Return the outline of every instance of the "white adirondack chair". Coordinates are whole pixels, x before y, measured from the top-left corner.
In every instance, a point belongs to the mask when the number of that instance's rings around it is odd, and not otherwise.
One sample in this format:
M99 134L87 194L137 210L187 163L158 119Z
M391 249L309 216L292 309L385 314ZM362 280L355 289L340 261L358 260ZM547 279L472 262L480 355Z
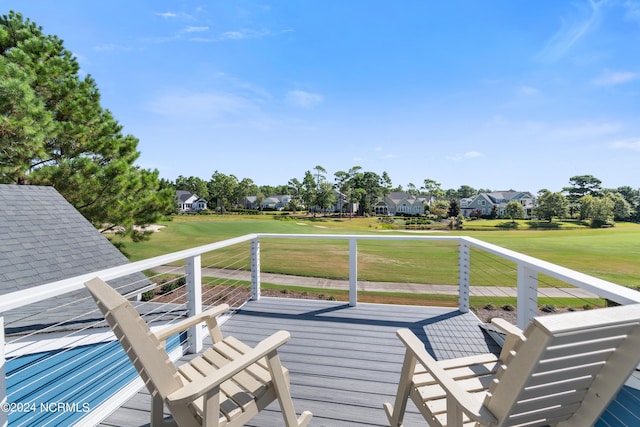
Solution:
M230 336L223 338L215 317L229 310L226 303L166 328L156 333L152 332L130 303L115 290L98 277L85 284L152 395L152 426L164 425L163 404L167 406L176 424L182 427L209 426L241 426L277 398L287 427L302 427L308 424L312 415L306 411L297 419L290 394L288 371L281 365L277 349L288 341L291 335L285 331L277 332L252 348ZM195 358L177 368L170 360L163 343L168 337L203 322L207 324L214 345Z
M384 405L391 426L401 426L409 395L430 426L461 426L465 425L488 426L572 426L581 427L593 425L621 387L640 362L640 304L536 317L523 332L500 318L492 322L508 335L500 357L490 354L436 361L428 354L422 342L409 329L401 329L396 333L407 348L394 406L388 403Z

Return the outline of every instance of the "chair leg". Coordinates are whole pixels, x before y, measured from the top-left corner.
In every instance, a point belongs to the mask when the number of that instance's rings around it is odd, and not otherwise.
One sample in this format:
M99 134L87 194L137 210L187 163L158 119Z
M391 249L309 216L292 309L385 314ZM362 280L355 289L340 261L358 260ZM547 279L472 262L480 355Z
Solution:
M313 415L308 411L304 411L299 418L297 418L292 399L290 394L290 390L288 382L284 375L279 355L275 351L267 356L268 366L272 377L276 395L287 427L305 427L310 421Z
M157 392L154 395L152 392L151 409L151 421L150 423L151 427L166 427L175 426L177 427L177 423L173 420L169 421L165 421L164 416L164 404L162 399Z
M404 415L408 401L411 387L411 381L415 370L416 360L414 353L407 349L403 363L395 401L393 408L388 402L383 405L391 427L402 427Z
M460 407L455 399L448 395L447 398L447 426L456 427L462 427L464 420L462 408Z

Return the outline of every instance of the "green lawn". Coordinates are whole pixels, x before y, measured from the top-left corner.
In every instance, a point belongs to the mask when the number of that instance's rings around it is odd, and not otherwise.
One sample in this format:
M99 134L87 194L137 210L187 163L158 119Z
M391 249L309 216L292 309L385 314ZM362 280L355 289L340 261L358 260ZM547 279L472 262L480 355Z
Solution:
M640 224L619 224L613 228L592 230L569 225L558 230L501 230L495 227L486 228L496 231L461 230L447 233L454 235L467 235L623 285L633 287L640 285ZM206 216L178 217L172 221L163 223L166 227L145 242L133 243L114 238L115 242L121 244L131 260L137 260L251 233L360 234L364 233L389 234L388 227L378 223L376 218L354 219L319 218L315 220L283 217L277 220L270 216L245 217L229 215L225 216ZM457 267L457 249L454 243L433 242L428 245L406 241L399 242L361 241L359 245L359 278L366 280L455 284ZM262 256L261 266L264 271L331 277L348 277L348 245L347 241L304 239L264 239L261 246ZM502 266L494 260L482 260L499 270ZM495 285L508 284L510 279L495 280Z

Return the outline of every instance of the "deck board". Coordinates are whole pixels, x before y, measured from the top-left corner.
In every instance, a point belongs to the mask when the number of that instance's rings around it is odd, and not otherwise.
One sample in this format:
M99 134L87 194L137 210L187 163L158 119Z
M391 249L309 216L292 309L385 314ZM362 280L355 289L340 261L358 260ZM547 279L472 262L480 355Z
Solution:
M223 332L253 345L279 329L288 330L293 338L280 351L282 362L291 371L291 388L296 411L309 410L315 413L310 426L386 426L386 417L382 408L383 402L393 402L405 349L395 335L397 328L409 327L421 338L430 353L440 360L484 352L496 352L500 349L478 326L478 321L472 313L464 314L449 308L387 305L359 303L355 308L340 302L273 298L263 298L259 301L249 302L222 326ZM149 423L148 394L144 390L103 422L103 426L127 425L132 426L145 426ZM246 425L258 427L281 426L283 422L276 402ZM405 426L424 425L424 421L410 402Z

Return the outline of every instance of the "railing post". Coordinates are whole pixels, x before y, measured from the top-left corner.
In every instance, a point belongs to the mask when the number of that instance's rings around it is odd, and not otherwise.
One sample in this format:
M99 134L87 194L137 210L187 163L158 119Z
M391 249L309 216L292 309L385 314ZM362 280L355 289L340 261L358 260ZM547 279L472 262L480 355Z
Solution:
M254 238L256 239L251 240L251 277L252 289L251 300L256 301L260 299L260 242L259 238Z
M468 243L461 239L459 246L459 310L464 313L469 312L470 304L470 247Z
M185 268L186 278L186 287L187 309L189 317L196 315L202 312L202 292L201 269L201 256L198 255L186 258L186 264ZM188 353L197 353L201 351L203 347L204 332L200 324L193 327L188 330Z
M357 269L357 239L353 237L349 239L349 305L353 307L357 306L357 276L358 278Z
M0 405L4 408L7 402L6 381L6 375L5 358L4 349L5 345L4 326L4 318L0 316ZM8 413L4 410L0 410L0 426L5 427L8 425Z
M537 314L538 279L538 275L536 271L518 262L517 271L517 326L523 330Z

